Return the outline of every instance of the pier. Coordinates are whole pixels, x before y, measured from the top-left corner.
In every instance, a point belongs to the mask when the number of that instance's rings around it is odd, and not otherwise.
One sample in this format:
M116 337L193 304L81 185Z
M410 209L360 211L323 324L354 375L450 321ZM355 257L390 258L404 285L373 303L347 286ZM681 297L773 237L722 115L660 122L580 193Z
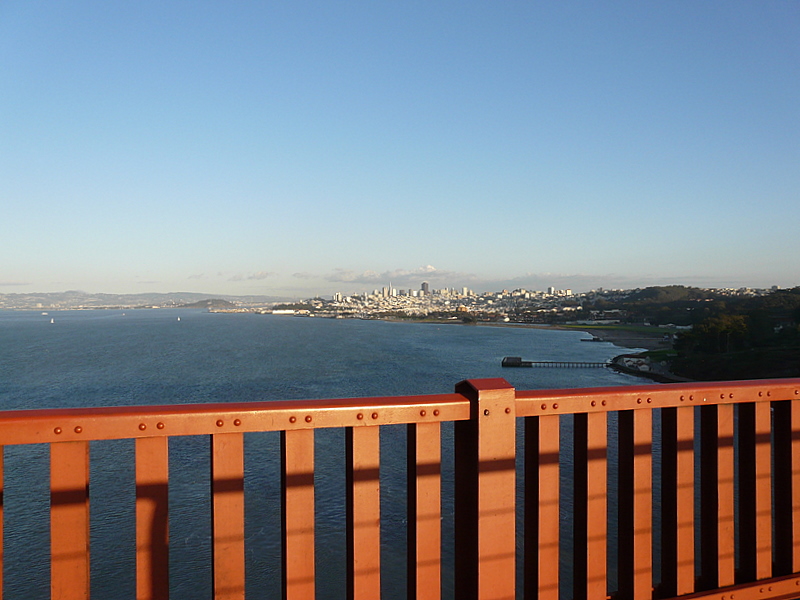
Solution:
M525 368L539 367L540 368L604 368L612 365L608 362L591 362L569 361L526 361L521 359L521 357L504 357L501 362L502 367Z

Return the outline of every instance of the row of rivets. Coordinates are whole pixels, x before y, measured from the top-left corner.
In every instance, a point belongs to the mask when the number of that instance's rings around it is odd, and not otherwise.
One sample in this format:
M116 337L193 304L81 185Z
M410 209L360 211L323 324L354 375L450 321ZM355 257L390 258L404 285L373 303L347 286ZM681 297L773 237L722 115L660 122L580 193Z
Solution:
M163 422L158 422L156 426L158 430L160 430L164 429L165 425ZM138 428L143 431L146 430L147 426L145 423L140 423L142 424L139 424Z
M420 416L425 417L427 414L426 410L422 409L421 411L420 409ZM433 415L435 416L439 416L440 412L437 408L433 411ZM361 418L361 415L359 415L359 418Z
M307 415L306 417L305 415L304 421L308 423L312 422L313 419L311 415ZM290 416L289 418L289 422L291 423L295 423L298 419L294 416Z
M55 429L54 427L54 432L56 435L60 435L63 431L64 430L60 427L56 427ZM82 433L83 429L81 426L77 426L74 428L74 432L78 434Z

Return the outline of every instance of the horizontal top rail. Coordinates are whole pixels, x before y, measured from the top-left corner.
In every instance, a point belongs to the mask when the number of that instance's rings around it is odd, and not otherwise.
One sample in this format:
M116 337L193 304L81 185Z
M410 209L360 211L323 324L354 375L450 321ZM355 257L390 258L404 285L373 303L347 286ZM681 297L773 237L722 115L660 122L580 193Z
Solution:
M639 386L520 391L516 392L516 416L540 416L554 414L588 413L704 405L745 403L800 399L800 379L775 379L771 380L761 380L659 384Z
M462 394L449 394L347 399L303 400L181 405L141 406L0 411L0 440L7 445L85 441L172 436L275 431L468 420L470 416L470 403Z

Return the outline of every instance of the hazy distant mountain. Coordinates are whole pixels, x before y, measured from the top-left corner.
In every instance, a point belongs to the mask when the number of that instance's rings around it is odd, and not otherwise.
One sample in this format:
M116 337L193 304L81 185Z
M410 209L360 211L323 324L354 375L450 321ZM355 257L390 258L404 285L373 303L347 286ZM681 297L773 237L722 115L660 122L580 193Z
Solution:
M235 296L189 292L122 294L89 293L81 291L70 290L65 292L0 294L0 308L29 309L107 308L168 307L184 306L211 300L222 300L238 306L262 306L280 302L292 301L297 299L280 296Z

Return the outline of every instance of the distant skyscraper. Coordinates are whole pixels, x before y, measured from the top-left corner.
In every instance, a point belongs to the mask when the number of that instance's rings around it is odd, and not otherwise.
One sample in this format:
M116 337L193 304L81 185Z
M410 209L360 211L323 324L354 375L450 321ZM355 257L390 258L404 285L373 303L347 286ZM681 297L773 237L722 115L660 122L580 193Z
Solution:
M421 291L426 295L428 295L430 291L429 288L429 284L427 281L423 281L421 285Z

